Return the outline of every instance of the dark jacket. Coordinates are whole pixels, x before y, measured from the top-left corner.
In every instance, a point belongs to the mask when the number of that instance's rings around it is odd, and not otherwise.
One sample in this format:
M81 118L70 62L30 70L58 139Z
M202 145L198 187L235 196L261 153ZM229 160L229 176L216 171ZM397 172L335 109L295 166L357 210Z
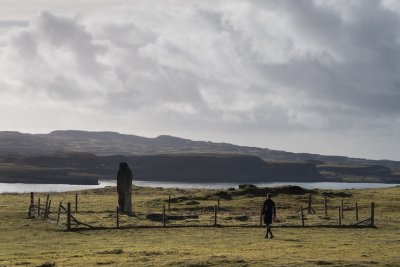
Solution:
M264 201L262 214L266 217L271 217L271 218L276 216L276 207L274 201L272 199L268 199Z

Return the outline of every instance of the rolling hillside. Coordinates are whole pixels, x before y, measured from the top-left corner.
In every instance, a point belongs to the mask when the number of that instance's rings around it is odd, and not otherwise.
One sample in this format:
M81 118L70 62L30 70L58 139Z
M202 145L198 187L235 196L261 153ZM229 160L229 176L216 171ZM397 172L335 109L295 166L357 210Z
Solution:
M323 181L346 182L377 182L400 183L400 162L384 160L380 161L334 156L326 156L314 154L284 152L254 147L237 146L232 144L197 141L162 135L155 138L148 138L111 132L59 131L55 131L48 134L26 134L15 132L0 132L0 182L51 183L96 184L98 179L115 179L119 162L125 161L132 166L136 180L196 182L308 182Z
M387 160L372 160L339 156L328 156L316 154L300 153L294 153L255 147L241 146L225 143L217 143L202 141L194 141L166 135L161 135L155 138L149 138L132 135L121 134L114 132L97 132L75 131L54 131L48 134L30 134L15 132L0 132L0 154L11 153L33 153L50 154L58 152L78 152L91 153L97 155L147 155L170 154L195 153L235 154L246 155L252 155L257 156L266 161L279 161L294 162L298 161L302 162L307 161L324 162L344 164L360 164L379 165L394 169L400 169L400 162Z

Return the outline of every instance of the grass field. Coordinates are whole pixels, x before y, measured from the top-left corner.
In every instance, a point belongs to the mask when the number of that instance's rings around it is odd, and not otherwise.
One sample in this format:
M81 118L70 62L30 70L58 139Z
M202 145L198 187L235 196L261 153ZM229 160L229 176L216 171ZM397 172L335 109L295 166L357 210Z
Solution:
M0 194L0 266L400 266L400 187L385 189L331 191L321 190L313 192L313 207L318 211L316 215L307 216L306 225L337 225L337 205L343 199L345 204L345 217L342 224L355 224L355 212L353 206L356 201L360 207L360 219L368 218L369 214L369 205L372 200L376 203L375 219L377 228L291 228L282 227L290 225L300 225L299 206L307 206L307 194L287 194L276 192L274 197L278 210L278 222L274 225L281 226L274 229L275 239L264 239L264 229L257 227L259 220L259 208L265 198L249 192L227 191L223 193L213 190L194 190L147 188L135 188L133 202L135 216L131 217L121 214L121 226L132 229L116 229L67 232L64 227L39 218L27 219L27 209L29 202L29 194ZM73 215L82 221L95 226L115 227L115 211L117 196L115 188L79 191L79 213ZM160 213L169 194L173 198L170 215L198 215L197 219L191 218L184 220L168 221L169 227L163 229L161 221L152 221L146 218L149 213ZM74 201L74 192L68 193L52 193L50 197L52 201L53 211L56 211L56 203ZM213 208L218 193L228 199L221 199L221 208L218 218L219 227L213 227ZM323 214L323 193L327 193L330 207L328 217ZM43 202L46 194L35 194L35 202L39 196Z

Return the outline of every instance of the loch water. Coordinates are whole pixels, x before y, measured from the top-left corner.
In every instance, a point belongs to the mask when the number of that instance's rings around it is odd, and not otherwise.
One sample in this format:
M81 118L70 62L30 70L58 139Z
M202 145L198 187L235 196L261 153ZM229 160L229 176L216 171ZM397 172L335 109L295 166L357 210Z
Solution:
M57 184L34 184L12 183L0 183L0 193L16 193L39 192L59 192L76 191L88 189L103 188L107 186L116 186L116 180L100 180L98 185L79 185ZM253 184L259 187L273 187L289 185L296 185L308 189L336 189L340 190L347 189L385 188L390 187L399 186L399 184L371 183L350 183L328 182L314 182L310 183L302 182L283 182L261 183L246 182L249 184ZM188 189L192 188L219 189L238 188L239 183L193 183L171 182L147 181L133 181L133 186L136 186L170 188L177 188Z

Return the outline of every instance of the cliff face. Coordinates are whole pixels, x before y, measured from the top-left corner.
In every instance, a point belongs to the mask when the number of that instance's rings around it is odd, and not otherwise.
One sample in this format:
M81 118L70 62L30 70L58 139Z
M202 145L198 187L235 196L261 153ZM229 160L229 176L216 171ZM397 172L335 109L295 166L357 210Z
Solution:
M255 156L249 156L215 155L201 156L197 155L189 156L154 156L132 157L130 159L133 165L134 170L139 179L147 180L180 181L205 182L263 182L286 181L321 181L322 178L314 165L309 163L268 163Z
M11 181L61 183L93 183L93 179L115 179L119 162L126 161L132 169L135 180L160 181L199 182L252 182L319 181L323 179L313 163L268 163L255 156L225 155L165 155L143 156L97 156L85 153L60 153L51 155L25 156L5 156L0 158L0 181L7 182Z

